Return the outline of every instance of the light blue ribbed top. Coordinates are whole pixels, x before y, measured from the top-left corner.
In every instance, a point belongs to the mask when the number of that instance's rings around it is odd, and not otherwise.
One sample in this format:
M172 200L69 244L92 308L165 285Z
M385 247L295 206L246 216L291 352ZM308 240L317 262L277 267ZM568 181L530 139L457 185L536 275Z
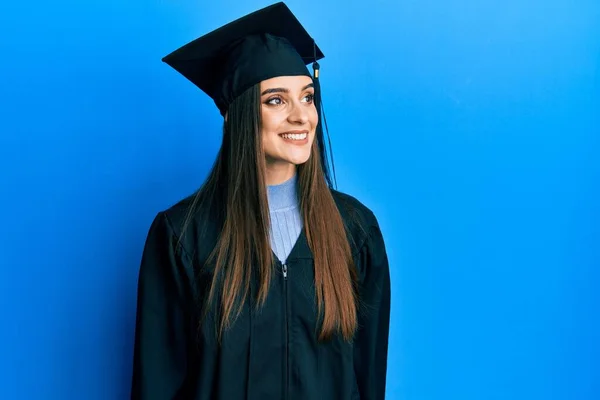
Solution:
M282 183L277 185L267 185L267 191L271 223L270 228L270 241L272 249L281 262L285 263L293 247L297 240L302 229L303 223L299 206L299 201L297 181L297 172L293 177Z

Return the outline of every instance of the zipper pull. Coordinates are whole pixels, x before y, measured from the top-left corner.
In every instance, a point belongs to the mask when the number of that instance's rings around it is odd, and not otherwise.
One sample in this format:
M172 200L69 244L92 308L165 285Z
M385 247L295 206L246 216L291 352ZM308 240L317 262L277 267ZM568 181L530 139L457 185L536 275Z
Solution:
M287 279L287 266L286 264L282 264L283 274L284 279L288 280Z

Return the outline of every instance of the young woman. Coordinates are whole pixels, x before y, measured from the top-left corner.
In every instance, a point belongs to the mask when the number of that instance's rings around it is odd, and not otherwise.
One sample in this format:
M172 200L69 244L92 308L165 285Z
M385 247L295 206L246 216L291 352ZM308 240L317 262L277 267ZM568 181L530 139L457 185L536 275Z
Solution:
M317 60L323 57L318 47L282 2L235 21L192 42L165 57L165 61L213 98L224 119L223 142L210 175L197 193L158 213L150 227L140 267L132 391L132 399L263 400L280 399L309 400L384 400L385 394L390 302L390 283L388 261L379 223L373 213L357 199L332 188L322 131ZM306 65L312 61L316 76L310 74Z

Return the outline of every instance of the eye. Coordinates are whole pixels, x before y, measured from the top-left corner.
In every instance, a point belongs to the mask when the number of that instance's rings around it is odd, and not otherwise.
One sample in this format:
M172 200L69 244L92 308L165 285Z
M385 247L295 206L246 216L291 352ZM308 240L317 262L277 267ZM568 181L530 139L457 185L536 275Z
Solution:
M302 99L305 100L308 104L313 103L314 99L314 94L308 94Z
M267 100L266 100L265 104L272 105L276 105L274 106L281 105L283 102L283 100L278 96L270 98Z

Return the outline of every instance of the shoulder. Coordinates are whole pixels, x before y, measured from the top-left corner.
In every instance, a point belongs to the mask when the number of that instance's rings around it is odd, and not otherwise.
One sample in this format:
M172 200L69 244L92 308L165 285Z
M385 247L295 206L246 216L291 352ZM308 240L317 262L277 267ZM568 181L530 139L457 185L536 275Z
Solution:
M206 258L217 240L217 236L219 231L217 218L206 205L201 204L196 194L192 194L163 209L158 212L157 218L163 219L180 245L182 250L191 258L202 260ZM198 246L199 242L204 245Z
M364 245L374 229L379 230L379 225L377 219L373 211L355 196L333 189L330 190L351 237L353 250L353 253L359 251Z
M174 230L178 234L182 234L182 227L187 221L192 210L194 206L194 195L181 199L174 203L159 211L159 214L169 221Z
M337 192L332 192L341 209L340 211L346 220L350 220L351 244L353 256L356 263L356 267L360 284L363 291L363 296L370 297L369 291L376 287L389 291L389 265L386 246L380 227L378 220L372 210L356 198L347 194L335 191ZM354 215L354 217L348 217L348 215ZM361 225L359 228L357 224Z
M347 193L332 189L331 190L332 195L344 219L354 219L366 228L370 227L377 224L377 219L372 210L357 198Z

